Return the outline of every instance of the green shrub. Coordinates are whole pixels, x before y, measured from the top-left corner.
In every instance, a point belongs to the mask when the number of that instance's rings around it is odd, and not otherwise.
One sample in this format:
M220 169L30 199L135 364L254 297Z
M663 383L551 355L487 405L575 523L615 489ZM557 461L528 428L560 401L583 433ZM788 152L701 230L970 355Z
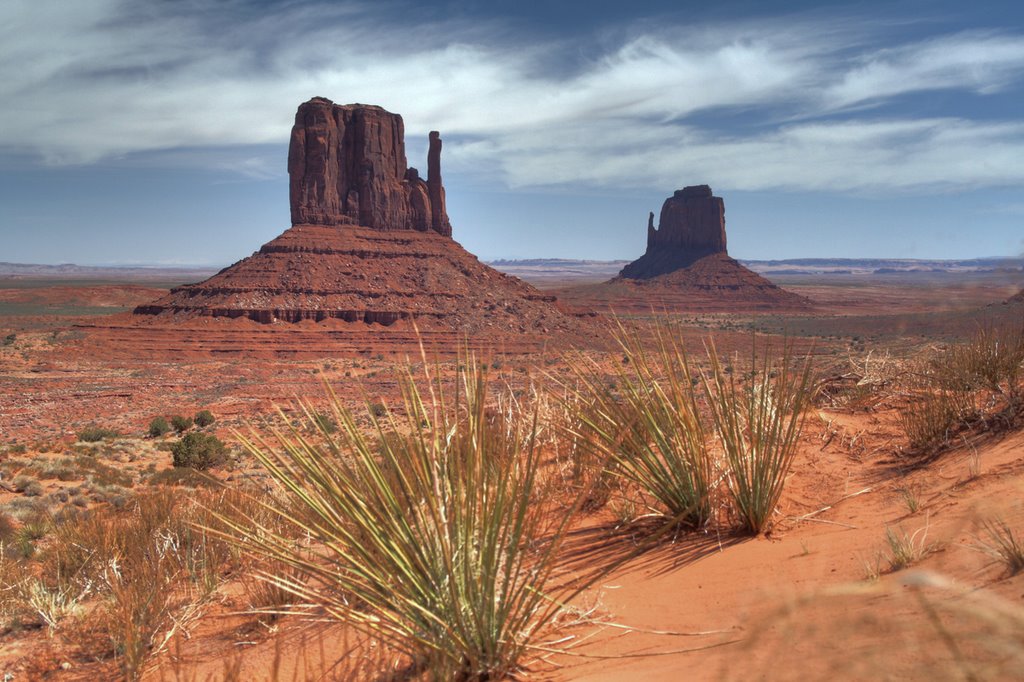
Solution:
M178 467L187 467L198 470L204 470L223 461L223 457L226 449L224 443L215 436L210 434L194 432L186 435L172 446L173 466Z
M196 414L194 421L197 426L201 428L204 428L211 425L215 422L215 416L208 410L202 410Z
M116 431L111 429L99 427L94 425L90 425L82 430L78 435L79 440L83 442L98 442L102 440L115 438L121 435Z
M171 427L166 418L162 416L156 416L150 423L148 430L148 435L151 437L156 438L164 435L170 431Z
M328 435L335 433L338 427L336 421L329 413L313 411L311 415L312 424L315 429Z
M193 419L191 418L180 415L175 415L171 417L171 424L177 433L181 433L187 430L193 426Z

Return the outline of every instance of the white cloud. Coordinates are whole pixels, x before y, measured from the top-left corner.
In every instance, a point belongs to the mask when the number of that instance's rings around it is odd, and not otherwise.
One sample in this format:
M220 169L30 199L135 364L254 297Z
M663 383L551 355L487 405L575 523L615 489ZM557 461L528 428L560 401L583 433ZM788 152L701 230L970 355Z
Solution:
M991 94L999 91L1024 74L1024 40L1019 36L1008 36L988 33L968 32L929 40L912 45L882 50L858 59L860 65L847 71L839 82L825 91L825 99L831 106L842 107L879 100L892 96L926 90L949 89L971 90L983 94Z
M1024 183L1024 132L1019 124L975 121L947 114L927 119L900 118L900 111L880 111L881 120L858 119L853 107L882 105L901 95L936 88L987 94L1018 86L1024 67L1024 36L1001 33L958 33L879 49L863 27L837 29L828 23L770 22L724 26L664 26L634 35L588 61L566 68L564 57L575 45L550 42L512 45L500 26L456 24L382 25L374 4L288 3L260 14L244 3L130 3L120 0L60 3L43 0L5 0L0 15L0 149L39 154L51 164L76 164L141 152L286 142L296 104L314 95L379 104L403 114L412 135L439 128L447 138L446 163L452 169L484 172L511 185L668 186L699 180L730 189L782 188L862 191L880 187L907 189ZM182 153L166 153L257 178L276 174L263 156ZM728 125L721 112L744 117L744 126Z

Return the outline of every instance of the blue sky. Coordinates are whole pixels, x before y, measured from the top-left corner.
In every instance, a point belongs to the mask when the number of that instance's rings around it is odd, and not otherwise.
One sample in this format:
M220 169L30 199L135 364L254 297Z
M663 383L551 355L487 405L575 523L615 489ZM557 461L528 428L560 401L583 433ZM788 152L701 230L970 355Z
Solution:
M297 104L313 96L381 105L404 116L410 165L425 167L427 131L440 129L445 145L442 161L455 238L483 259L547 257L631 260L644 251L646 216L679 186L707 183L726 201L730 254L742 258L852 257L955 258L1024 255L1024 10L1021 2L629 2L393 1L340 2L229 0L3 0L0 11L0 261L96 264L229 264L253 251L289 226L286 161L288 135Z

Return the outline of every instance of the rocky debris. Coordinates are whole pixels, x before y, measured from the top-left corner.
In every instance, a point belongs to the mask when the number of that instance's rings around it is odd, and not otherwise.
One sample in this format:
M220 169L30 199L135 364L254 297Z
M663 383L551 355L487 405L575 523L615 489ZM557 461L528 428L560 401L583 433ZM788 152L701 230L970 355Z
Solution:
M709 185L695 185L678 190L663 203L658 228L654 227L654 213L649 214L647 232L647 248L644 255L624 267L616 278L610 281L617 293L609 291L605 294L632 296L629 287L642 289L644 297L653 297L665 304L677 307L708 310L713 308L736 309L802 308L811 304L807 299L781 289L727 255L724 199L714 196Z
M620 276L634 279L647 279L668 273L689 265L707 255L726 252L725 212L723 199L714 196L709 185L687 186L677 191L663 203L660 215L658 229L654 228L654 213L649 214L646 252L644 256L626 266Z
M423 182L416 169L407 167L403 118L376 106L356 104L340 106L325 98L316 97L299 106L291 135L288 162L292 224L357 225L383 231L398 230L433 231L445 236L451 236L451 227L446 211L440 168L441 139L436 130L430 133L427 180Z

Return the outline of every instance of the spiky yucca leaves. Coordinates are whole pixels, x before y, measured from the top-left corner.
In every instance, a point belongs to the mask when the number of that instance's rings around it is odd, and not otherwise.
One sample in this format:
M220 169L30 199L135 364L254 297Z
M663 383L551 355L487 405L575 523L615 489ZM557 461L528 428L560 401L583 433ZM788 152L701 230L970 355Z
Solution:
M433 679L497 679L516 670L539 629L553 618L570 585L553 579L554 559L572 514L562 513L554 524L537 494L536 420L496 427L484 406L487 393L486 371L472 358L466 358L451 400L446 397L438 377L427 377L425 395L409 372L402 377L403 409L368 414L376 434L366 434L332 393L332 413L339 430L332 434L307 406L305 423L285 432L273 431L271 441L256 433L242 442L286 492L279 502L268 502L268 508L295 530L308 534L312 542L303 548L257 521L233 522L225 517L240 545L265 561L286 566L304 579L267 575L267 579L407 655ZM320 425L318 438L307 437L309 427Z
M620 323L616 337L624 356L613 386L596 365L577 358L573 365L579 384L582 429L579 435L590 440L608 461L609 470L638 486L660 505L654 511L672 522L701 528L711 519L716 475L714 459L708 447L705 425L698 405L694 388L697 383L684 347L672 328L663 322L654 328L655 348L653 352L647 350L638 332L627 331Z
M749 371L740 379L739 372L723 364L712 342L707 347L711 371L703 379L715 428L723 449L728 472L727 487L743 530L757 534L766 528L776 508L794 457L806 407L811 396L811 364L809 355L801 364L793 358L790 347L786 347L781 356L773 360L767 343L759 350L755 339L752 343L752 354Z

